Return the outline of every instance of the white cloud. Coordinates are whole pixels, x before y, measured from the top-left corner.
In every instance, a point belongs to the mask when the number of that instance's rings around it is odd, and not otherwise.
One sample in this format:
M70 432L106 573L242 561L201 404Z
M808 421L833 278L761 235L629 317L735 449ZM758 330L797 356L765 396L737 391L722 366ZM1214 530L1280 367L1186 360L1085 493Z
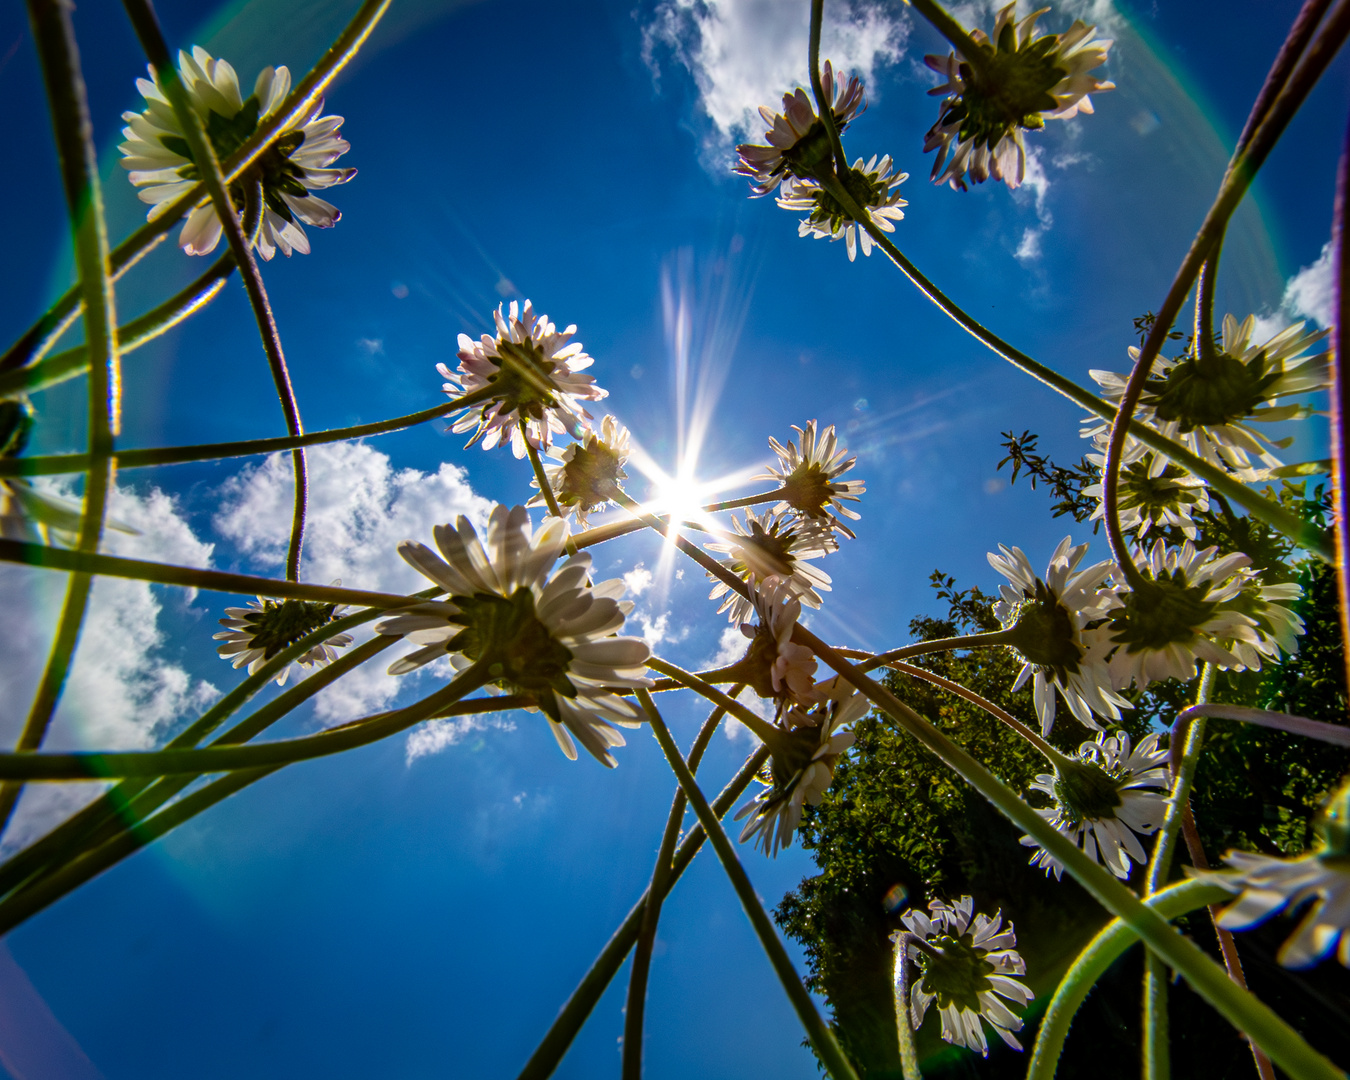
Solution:
M1041 239L1053 224L1053 216L1048 206L1047 199L1051 184L1045 168L1042 147L1028 147L1025 176L1022 184L1014 193L1014 198L1021 203L1032 202L1038 223L1026 228L1014 254L1019 261L1030 262L1039 259L1042 253Z
M639 597L653 583L653 575L640 561L628 572L622 575L627 595L633 597Z
M493 503L472 491L463 468L446 462L434 473L394 468L387 454L361 442L318 446L308 451L309 503L301 572L304 580L325 582L337 579L351 587L401 593L420 591L430 584L397 555L397 544L408 538L431 544L432 526L452 521L463 513L481 530ZM267 568L283 565L290 531L293 484L290 455L277 454L245 469L221 486L221 507L214 520L215 529L252 561ZM315 697L316 716L324 723L335 723L366 715L387 705L414 675L394 678L383 673L392 658L407 647L399 644L384 656L355 669ZM448 667L436 663L421 671L425 676L448 677ZM357 635L360 641L371 636L367 628Z
M146 582L100 577L92 588L75 659L44 746L51 748L137 749L154 745L179 719L202 712L220 693L211 683L193 677L164 652L169 639L159 620L165 605L191 605L196 590L156 589ZM30 701L44 667L69 579L64 575L14 566L0 567L0 606L14 625L27 627L26 633L9 637L0 667L0 697L13 704ZM110 500L109 516L138 530L139 536L108 530L103 549L112 554L205 568L212 562L213 545L198 539L173 498L154 488L144 495L118 487ZM102 784L34 785L27 788L4 840L6 850L27 843L104 790ZM28 711L25 704L3 710L0 737L12 745ZM199 628L203 643L209 643L212 623ZM48 490L70 495L56 485Z
M458 744L471 734L488 730L515 731L515 722L490 714L474 714L460 717L447 718L429 721L416 729L409 735L406 744L406 761L409 766L418 758L442 752ZM517 805L523 796L517 796Z
M1335 320L1334 311L1335 305L1333 257L1332 244L1328 241L1323 247L1317 260L1299 270L1288 281L1278 309L1266 315L1258 316L1252 339L1257 342L1267 340L1296 320L1312 320L1322 327L1330 327Z
M676 60L690 71L700 92L701 104L717 130L714 141L719 149L740 136L761 137L764 128L757 109L762 105L778 110L783 94L807 83L808 5L774 0L661 0L643 31L643 56L655 77L659 77L658 46L670 50ZM876 64L897 62L908 35L908 23L894 7L870 0L853 0L833 7L822 32L822 56L831 59L838 69L857 72L870 84Z

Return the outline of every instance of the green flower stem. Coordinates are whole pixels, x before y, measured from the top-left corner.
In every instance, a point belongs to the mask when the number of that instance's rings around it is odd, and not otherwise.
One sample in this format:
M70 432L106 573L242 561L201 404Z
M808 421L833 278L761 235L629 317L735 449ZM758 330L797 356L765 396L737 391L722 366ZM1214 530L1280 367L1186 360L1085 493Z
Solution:
M1124 920L1166 963L1186 977L1194 989L1234 1025L1257 1041L1294 1080L1344 1080L1344 1075L1306 1043L1297 1032L1252 995L1236 987L1227 976L1198 946L1180 935L1126 887L1047 822L975 758L880 685L859 671L827 644L799 624L794 629L794 641L809 647L826 663L888 714L899 728L912 735L989 800L1001 813L1031 836L1113 915Z
M820 73L820 43L823 19L823 0L812 0L810 13L809 36L809 70L813 94L819 115L830 118L824 123L829 138L837 176L846 176L849 166L836 126L833 122L833 98L826 98Z
M710 671L700 671L695 673L695 677L701 679L707 683L735 683L743 673L739 659L736 663L720 668L714 668ZM649 688L653 694L659 694L669 690L684 690L684 684L678 679L657 679Z
M782 501L780 489L773 491L709 504L700 508L705 512L710 513L730 510L759 505L769 502Z
M649 892L644 892L589 969L518 1076L518 1080L546 1080L554 1071L637 940ZM746 760L738 772L713 802L713 811L719 818L724 817L767 761L769 752L766 747L758 747ZM702 825L696 823L681 842L675 854L665 885L666 896L698 852L706 838ZM691 770L694 764L691 750Z
M910 994L907 948L911 940L917 943L922 940L904 930L895 935L893 947L894 1005L899 1052L904 1080L922 1080L918 1059L914 1031L911 1023Z
M396 418L343 428L307 433L297 437L290 436L182 446L119 451L116 455L117 466L122 469L161 466L275 452L393 432L449 415L493 397L493 388L486 387L440 405ZM61 474L82 471L88 467L88 455L71 455L0 459L0 476Z
M1050 764L1057 768L1067 760L1065 756L1031 728L994 703L962 685L919 667L896 660L890 660L886 665L895 670L938 686L969 701L1005 724L1040 751ZM868 670L872 665L868 663L869 655L859 650L837 648L838 654L853 659L864 659L863 663L856 665L859 671Z
M537 449L527 437L525 441L528 457L545 503L551 515L562 520L564 516L558 504L554 493L544 471Z
M1173 782L1163 823L1157 834L1144 881L1144 898L1160 891L1170 874L1177 833L1187 807L1203 741L1204 719L1182 722L1179 715L1169 735L1169 749L1173 762ZM1169 982L1166 966L1155 953L1148 951L1145 956L1142 989L1142 1073L1145 1080L1170 1080L1170 1046L1168 1006ZM1196 704L1203 704L1212 689L1216 669L1212 663L1206 663L1196 694Z
M1277 56L1255 101L1236 145L1239 150L1246 147L1255 131L1278 95L1282 91L1311 39L1331 0L1306 0L1295 20Z
M109 493L113 482L111 458L119 419L120 377L114 297L110 273L108 239L86 92L69 6L29 0L29 18L40 59L51 113L78 272L90 369L88 392L89 467L78 534L78 548L85 553L95 551L101 538ZM75 574L69 581L51 652L16 747L21 751L32 751L42 744L63 690L78 642L93 581L86 574ZM0 830L7 824L21 791L21 785L0 784Z
M579 549L605 542L648 526L648 522L641 518L607 523L577 534L572 538ZM775 491L731 500L713 503L700 507L703 512L712 513L780 501L780 493ZM697 522L687 521L680 522L680 528L702 531L708 530ZM0 459L0 476L4 476L4 461ZM668 517L658 517L661 522L668 522Z
M820 182L850 213L916 287L967 332L1004 359L1087 410L1107 420L1114 420L1118 410L1113 406L1007 343L965 312L930 281L863 212L842 185L827 176ZM1266 498L1172 440L1138 422L1130 420L1129 433L1138 440L1206 481L1210 486L1289 537L1325 561L1334 562L1334 546L1328 534L1303 521L1297 515Z
M910 5L924 17L953 47L958 54L978 73L986 71L988 66L986 50L973 40L965 28L934 0L909 0Z
M161 89L170 102L224 232L252 308L290 436L303 436L303 427L278 328L248 234L233 203L224 172L170 54L150 0L123 0L124 6ZM298 580L307 505L308 483L304 450L299 448L291 450L295 488L291 533L286 562L286 578L293 581ZM262 181L257 180L250 184L246 201L262 214Z
M647 892L631 967L625 1014L622 1057L622 1080L641 1080L645 1003L650 965L659 919L676 846L686 810L687 801L683 788L677 785ZM725 712L721 706L716 705L699 730L686 760L691 773L696 773L704 753Z
M665 675L686 687L695 691L716 705L722 708L748 727L770 750L785 753L787 748L783 745L781 732L775 727L734 699L698 677L652 655L647 663L648 667Z
M1039 1028L1026 1080L1053 1080L1068 1032L1078 1009L1097 982L1116 959L1138 940L1138 934L1125 922L1118 918L1107 925L1078 956L1059 983ZM1176 883L1150 896L1144 903L1161 918L1170 920L1230 895L1221 887L1193 880Z
M223 288L234 268L233 255L226 253L214 262L208 270L174 296L145 314L117 328L119 353L123 356L163 334L209 303ZM89 351L85 345L80 345L34 363L0 374L0 398L46 389L84 374L89 368Z
M310 73L294 88L280 110L260 121L258 129L224 165L227 181L236 181L268 148L284 127L303 116L324 94L331 82L357 53L384 14L392 0L366 0ZM80 310L81 297L78 285L67 291L0 359L0 371L27 364L40 357L71 324ZM111 252L110 267L114 281L162 241L167 233L187 212L207 195L200 182L168 206L163 214L144 224Z
M889 665L893 662L931 653L1007 645L1012 645L1013 635L1008 630L1001 630L914 643L873 656L864 654L868 658L858 667L862 672Z
M69 780L201 774L286 765L363 746L398 733L430 717L433 713L490 681L486 666L477 664L465 670L442 689L411 706L362 721L356 725L322 731L315 734L258 745L219 745L198 749L169 749L146 751L0 754L0 779Z
M6 894L54 860L55 854L68 851L122 810L150 784L145 780L129 780L121 783L73 815L46 835L0 864L0 895ZM194 746L227 720L296 658L334 634L356 627L381 615L379 609L371 609L335 620L280 652L221 698L182 732L167 743L167 748ZM277 697L267 708L288 699L302 688L309 696L353 666L349 654ZM428 590L421 595L428 597L438 594L441 590ZM384 643L393 644L397 639L387 638Z
M610 499L630 512L640 521L671 541L679 550L691 558L710 574L744 597L749 598L750 594L747 584L720 563L673 530L671 521L650 514L615 485L611 485Z
M417 601L413 597L280 580L256 576L198 569L105 555L89 554L45 545L0 539L0 562L14 562L43 568L149 581L154 583L198 588L227 593L253 593L280 599L290 598L387 609L407 606Z
M857 1075L844 1054L829 1026L825 1023L793 965L715 813L708 803L646 691L638 690L638 697L647 713L650 725L668 761L715 850L769 959L815 1050L828 1073L838 1080L857 1080Z
M1211 358L1214 354L1214 307L1216 287L1223 240L1222 234L1215 242L1208 257L1201 267L1196 289L1194 335L1196 347L1200 354Z

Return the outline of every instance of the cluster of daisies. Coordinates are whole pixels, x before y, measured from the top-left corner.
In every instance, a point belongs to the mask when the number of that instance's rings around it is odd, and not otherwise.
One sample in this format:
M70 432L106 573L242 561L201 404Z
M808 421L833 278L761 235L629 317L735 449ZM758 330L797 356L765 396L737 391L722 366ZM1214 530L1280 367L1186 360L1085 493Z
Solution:
M967 54L927 55L924 62L946 80L928 93L942 98L938 118L926 135L923 150L936 153L931 180L965 191L967 178L979 184L992 177L1015 190L1025 178L1027 154L1022 132L1044 128L1045 119L1066 119L1094 112L1090 94L1114 89L1114 85L1090 74L1106 62L1112 41L1095 38L1095 28L1077 19L1063 35L1034 33L1044 8L1016 21L1014 2L997 12L992 37L977 29L968 36ZM799 222L799 235L845 241L849 261L855 260L858 247L868 256L876 242L866 225L890 233L908 203L898 193L908 174L896 170L890 156L858 157L851 166L830 137L831 126L837 139L866 108L866 93L857 76L840 77L827 59L821 76L822 100L828 102L829 126L802 87L783 96L781 113L762 106L759 111L766 124L765 143L740 145L735 171L751 179L753 197L779 190L778 206L805 215Z

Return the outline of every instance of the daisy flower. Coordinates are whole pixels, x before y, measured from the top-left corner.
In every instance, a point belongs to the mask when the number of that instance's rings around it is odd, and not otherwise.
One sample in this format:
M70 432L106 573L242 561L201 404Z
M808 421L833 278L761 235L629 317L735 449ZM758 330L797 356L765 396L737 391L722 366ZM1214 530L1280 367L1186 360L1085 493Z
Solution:
M1208 511L1209 499L1204 481L1170 462L1161 455L1147 450L1142 443L1128 436L1118 480L1118 511L1122 531L1133 531L1141 541L1153 526L1176 528L1193 541L1199 537L1192 513ZM1097 497L1099 504L1089 520L1103 520L1105 515L1104 486L1101 481L1083 488L1083 495ZM1105 453L1086 455L1101 471L1105 466Z
M1013 1033L1022 1029L1024 1022L1009 1009L1005 1001L1024 1007L1036 996L1028 987L1011 976L1025 975L1025 963L1016 949L1015 930L1010 922L1004 929L1001 914L973 916L974 900L964 895L953 906L936 899L930 902L928 915L914 908L900 916L910 935L892 934L892 941L907 944L908 959L919 967L919 977L913 980L910 1003L910 1027L918 1030L930 1005L936 1000L941 1020L943 1041L988 1054L988 1048L981 1020L987 1022L1007 1045L1019 1050L1023 1048Z
M864 256L869 256L875 243L872 237L830 193L813 178L791 177L784 181L777 204L784 209L809 212L799 225L799 236L845 240L849 260L854 262L860 242ZM889 154L878 161L875 155L865 164L860 156L841 182L872 223L885 232L894 232L893 220L903 219L907 201L899 196L899 185L909 177L907 173L892 174L892 163Z
M618 764L609 749L625 743L610 722L637 727L641 715L631 703L613 693L613 689L651 686L644 674L651 648L639 638L615 637L632 605L619 599L625 589L621 578L590 585L591 554L574 555L550 574L566 544L568 529L565 519L551 518L535 533L525 508L497 506L491 512L483 541L466 517L432 530L438 552L408 540L398 546L402 558L448 594L445 600L422 603L376 625L379 633L404 637L421 648L391 664L389 674L401 676L443 656L459 671L477 663L488 665L492 685L507 693L529 695L536 703L528 711L543 711L565 756L577 758L573 735L596 758L610 768Z
M1296 582L1264 585L1258 574L1246 570L1242 590L1226 605L1252 620L1255 639L1241 638L1226 644L1248 670L1259 671L1266 660L1277 660L1281 651L1291 656L1298 652L1298 638L1306 632L1302 618L1288 606L1301 598L1303 590Z
M1151 733L1132 749L1128 733L1109 736L1102 731L1095 740L1082 743L1075 759L1067 759L1053 775L1039 774L1031 787L1050 796L1053 805L1035 812L1121 880L1129 877L1131 859L1142 865L1148 858L1136 835L1150 835L1162 824L1167 809L1170 780L1167 751L1158 748L1159 735ZM1064 866L1030 836L1022 836L1021 845L1038 848L1030 861L1061 878Z
M1039 577L1020 548L999 545L1000 554L988 554L989 564L1008 578L1011 585L1002 585L994 611L1009 637L1012 650L1024 663L1012 688L1016 692L1032 677L1033 695L1043 734L1048 736L1055 721L1057 689L1075 718L1093 730L1100 728L1093 713L1115 720L1120 718L1120 709L1133 706L1113 691L1107 657L1112 647L1109 632L1085 628L1119 603L1111 592L1101 588L1113 565L1104 561L1074 573L1089 545L1072 546L1071 537L1065 537L1054 551L1044 578Z
M1292 936L1282 946L1276 958L1285 967L1298 968L1314 965L1334 949L1340 964L1350 968L1350 785L1344 786L1332 796L1317 823L1318 843L1314 851L1290 860L1233 850L1224 859L1233 872L1188 871L1191 875L1241 894L1221 912L1217 922L1229 930L1245 930L1284 909L1292 913L1311 900L1312 904Z
M357 170L330 168L351 146L337 134L344 118L322 115L323 101L318 101L307 113L288 124L259 159L228 187L235 209L242 210L255 185L261 185L263 203L259 230L254 242L263 259L271 259L278 248L288 257L295 251L309 254L310 244L302 225L328 229L341 218L338 209L312 193L349 181ZM292 86L287 67L266 67L257 75L251 95L244 99L234 68L196 45L190 55L180 50L178 68L183 84L218 159L224 161L246 142L263 120L281 108ZM151 205L148 219L153 220L200 180L200 172L173 109L151 69L151 79L136 80L147 105L143 112L124 112L122 163L141 200ZM179 244L188 255L204 255L217 248L223 228L210 202L192 210L180 233Z
M1144 580L1140 589L1121 584L1115 590L1121 605L1109 613L1111 640L1118 645L1109 662L1114 688L1121 691L1133 682L1141 689L1156 681L1175 678L1185 683L1196 676L1197 661L1211 662L1222 668L1241 668L1243 663L1230 644L1238 641L1255 645L1261 640L1253 620L1231 604L1251 582L1242 572L1250 563L1248 555L1235 553L1216 558L1217 546L1198 551L1189 539L1176 549L1159 538L1148 552L1144 565L1139 568Z
M1223 319L1221 347L1207 355L1190 352L1174 359L1156 358L1134 416L1179 442L1211 464L1234 472L1247 483L1265 479L1266 471L1284 464L1273 451L1289 445L1287 440L1274 441L1251 425L1307 417L1312 410L1304 404L1278 404L1279 399L1323 389L1330 385L1329 352L1308 355L1308 350L1325 338L1330 331L1304 332L1305 322L1296 323L1259 344L1253 342L1257 319L1252 314L1240 323L1230 314ZM1122 398L1129 374L1094 369L1090 374L1101 387L1103 398L1117 404ZM1095 417L1084 421L1083 435L1097 438L1110 428L1107 422ZM1140 350L1131 346L1128 353L1136 361Z
M560 464L544 464L546 478L561 511L575 513L580 528L588 528L588 515L602 510L608 503L612 489L628 477L623 467L630 454L630 432L610 414L602 420L600 431L586 430L579 441L572 443L556 457ZM546 505L545 495L541 492L525 503L529 507ZM538 480L531 480L531 486L537 488Z
M732 515L733 533L725 534L722 541L706 544L707 550L730 555L722 564L752 587L770 577L780 577L784 586L806 606L818 609L822 601L818 591L830 591L830 576L808 563L838 549L832 528L826 523L816 520L803 520L772 511L762 517L747 509L744 524ZM724 597L717 613L727 612L732 623L746 622L753 610L753 604L719 579L708 596L712 599Z
M742 843L754 837L757 846L770 856L791 845L793 834L800 823L803 804L818 805L832 782L835 764L856 739L852 731L840 730L868 713L868 701L838 676L816 686L823 703L809 710L796 706L783 717L778 745L759 781L766 786L734 816L736 820L749 817L740 837Z
M341 614L335 605L291 599L279 600L260 596L246 607L225 608L227 618L218 620L226 629L213 635L213 639L224 641L217 648L218 654L237 669L246 665L251 675L281 651L329 623ZM325 666L337 658L337 649L350 645L353 639L348 633L338 633L307 650L293 661L306 669ZM286 684L292 665L288 664L275 676L277 686Z
M1089 94L1114 89L1114 85L1088 74L1105 62L1113 41L1094 38L1095 28L1077 19L1065 34L1034 36L1035 23L1049 8L1037 10L1017 22L1014 3L1007 4L997 16L991 41L981 30L973 30L969 36L981 49L983 62L977 68L959 54L925 56L925 63L947 80L928 94L945 96L937 120L925 137L924 152L938 151L932 172L932 181L965 191L967 172L974 182L981 183L991 176L1014 189L1025 179L1026 153L1022 131L1042 129L1046 119L1065 119L1094 112Z
M792 425L798 436L796 444L790 438L785 446L771 436L768 442L778 458L778 466L768 465L767 472L752 479L779 482L782 501L774 507L775 512L784 513L794 511L804 519L828 521L834 529L851 538L856 538L852 530L834 515L841 514L852 520L859 520L860 514L843 504L857 501L866 488L863 481L838 479L854 467L856 460L837 442L834 424L817 433L817 421L812 419L805 429Z
M770 194L785 178L811 176L821 165L828 169L832 151L827 131L816 113L808 92L800 87L793 93L784 95L781 115L762 105L758 110L769 128L764 135L768 146L749 144L738 146L739 161L733 170L752 179L752 197ZM854 119L866 109L866 96L861 81L852 75L837 83L831 61L827 59L823 66L822 87L825 98L831 102L831 113L840 135Z
M543 314L536 316L529 299L522 308L513 300L506 315L500 304L494 315L497 331L495 338L484 334L477 343L464 334L459 334L459 368L453 372L443 363L436 367L445 380L444 391L454 397L493 387L494 397L470 409L452 425L455 433L474 430L468 446L480 440L485 450L509 439L514 457L524 458L527 440L539 450L550 450L554 433L579 433L592 417L578 402L604 399L609 393L596 385L593 376L580 373L595 362L578 343L568 341L577 332L574 324L561 331Z
M777 701L780 710L788 703L811 706L821 700L819 692L813 688L817 661L810 648L792 643L791 637L801 612L801 602L779 577L771 576L752 591L752 602L758 624L742 623L739 630L751 643L745 656L735 665L736 675L734 681L747 683L760 697Z

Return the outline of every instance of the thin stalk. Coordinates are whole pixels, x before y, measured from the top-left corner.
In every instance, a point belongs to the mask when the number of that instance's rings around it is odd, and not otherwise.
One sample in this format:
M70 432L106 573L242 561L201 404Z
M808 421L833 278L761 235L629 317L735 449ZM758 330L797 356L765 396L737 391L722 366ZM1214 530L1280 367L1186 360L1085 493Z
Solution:
M809 70L813 94L819 115L830 116L830 121L824 124L829 137L836 175L842 177L847 175L848 163L832 113L834 99L826 97L820 73L820 43L823 19L823 0L812 0L810 14L809 37Z
M1307 1044L1298 1033L1251 994L1237 988L1201 949L1180 935L1127 888L1045 820L975 758L868 676L858 672L850 662L799 623L794 630L794 640L813 649L816 655L888 714L900 728L915 737L990 801L1007 818L1030 835L1112 914L1125 920L1162 959L1188 979L1192 986L1237 1028L1255 1039L1294 1080L1320 1078L1344 1080L1343 1073Z
M934 0L909 0L911 6L923 16L954 48L967 63L978 73L986 71L988 66L986 52L953 17Z
M646 691L638 690L638 697L647 713L649 723L670 765L709 838L776 973L810 1041L826 1070L837 1080L857 1080L857 1075L829 1027L824 1021L794 967L714 811L708 803Z
M749 728L772 751L782 753L786 752L780 731L730 696L723 693L698 677L654 656L648 660L648 667L675 680L687 688L695 691L734 716Z
M894 934L893 943L894 1007L899 1052L904 1080L923 1080L918 1062L914 1031L911 1023L908 946L911 940L922 940L904 930Z
M696 677L710 684L723 683L736 683L744 673L741 660L736 663L722 668L696 673ZM655 680L649 689L655 693L685 688L685 684L674 678L667 678L659 680Z
M492 397L496 389L486 387L441 405L403 416L366 424L290 436L182 446L118 451L115 459L120 469L160 466L275 452L377 435L404 429L457 412ZM0 459L0 476L59 474L84 471L88 466L88 455L71 455Z
M519 1074L518 1080L548 1080L636 942L649 893L644 891L564 1005L543 1039ZM758 747L749 757L712 804L714 813L720 818L725 815L762 768L768 757L767 747ZM706 837L701 824L695 824L678 847L666 883L666 896L700 849Z
M1346 242L1347 202L1350 198L1350 124L1347 124L1338 170L1334 209L1332 242L1334 254L1336 319L1332 329L1330 406L1331 484L1333 511L1340 623L1343 642L1350 642L1350 511L1347 507L1347 468L1350 464L1350 382L1344 362L1345 350L1350 347L1350 260L1350 246ZM1346 684L1350 686L1350 650L1345 651Z
M1002 358L1070 400L1104 419L1114 420L1118 409L1012 346L975 320L937 288L860 209L844 187L827 177L821 183L846 208L886 254L920 291L971 335ZM1289 537L1325 561L1334 562L1334 546L1330 538L1289 511L1261 495L1176 442L1135 420L1129 422L1129 434L1206 481L1210 486Z
M280 766L330 755L373 743L398 733L430 717L435 712L491 680L485 666L475 664L438 691L411 706L366 719L347 727L330 729L310 735L256 745L220 745L196 749L169 749L142 751L0 754L0 778L34 780L72 780L134 777L159 777L180 774L203 774Z
M1182 710L1172 728L1169 738L1169 750L1175 763L1172 786L1163 823L1156 836L1153 852L1146 870L1144 888L1145 897L1158 892L1165 883L1170 872L1177 833L1185 811L1203 743L1204 719L1182 721L1180 717L1190 710ZM1145 1080L1170 1080L1169 1019L1168 1013L1169 981L1166 966L1156 954L1150 951L1145 957L1142 991L1142 1074ZM1212 690L1216 670L1213 664L1206 663L1196 694L1196 704L1203 704Z
M1066 1037L1078 1009L1106 970L1138 939L1138 934L1119 917L1107 925L1078 956L1059 983L1039 1028L1026 1080L1053 1080ZM1221 887L1193 880L1176 883L1148 897L1144 903L1162 918L1170 920L1230 895Z
M914 643L873 656L869 655L859 666L859 670L866 671L879 667L890 665L894 662L933 653L1013 644L1012 634L1007 630L1001 630Z
M652 954L667 882L687 803L683 788L677 785L659 847L656 861L648 888L631 967L626 1006L622 1056L622 1080L641 1080L645 1003ZM716 706L698 731L686 761L691 773L696 773L699 763L725 711L721 706Z
M303 428L276 321L253 251L252 242L235 207L224 172L172 59L150 0L122 0L159 85L170 102L224 232L252 308L290 436L303 436ZM295 487L291 534L286 561L287 580L298 580L307 505L307 468L303 449L291 450ZM263 195L261 178L250 182L246 199L261 210Z
M557 502L555 495L544 471L537 449L530 440L525 439L527 454L544 501L551 515L560 519L564 517Z
M713 576L742 596L749 598L750 594L747 584L735 575L722 564L672 530L672 523L668 520L651 515L615 485L611 485L610 499L631 513L640 521L671 541L682 552L687 555Z
M331 586L323 586L248 575L190 568L114 556L90 554L38 544L0 539L0 562L13 562L53 570L78 572L230 593L258 594L281 599L291 598L386 609L406 606L417 601L411 597Z
M731 510L758 505L769 502L781 501L781 490L763 493L712 503L700 508L705 512L710 513Z
M1222 233L1215 241L1210 254L1202 266L1197 282L1195 307L1194 344L1198 355L1209 357L1214 356L1214 305L1219 263L1222 251L1223 237Z
M233 183L262 156L281 132L308 112L364 44L388 8L391 0L365 0L335 41L277 111L261 121L246 143L224 163L226 180ZM43 355L80 312L81 298L78 284L67 291L0 359L0 372L28 363ZM145 223L111 252L110 266L114 281L157 245L182 217L208 195L200 182L173 202L159 217Z
M119 419L120 376L116 321L105 219L85 84L80 69L79 53L68 6L29 0L29 19L39 54L51 113L75 255L90 367L87 410L89 466L76 545L82 553L96 551L102 534L107 501L114 480L111 459ZM24 752L42 744L69 675L93 582L84 574L75 574L69 582L51 652L16 747ZM0 831L7 824L21 791L21 785L0 785Z
M1278 95L1283 89L1307 47L1322 17L1330 4L1330 0L1306 0L1282 45L1250 112L1237 143L1238 151L1246 147Z
M893 660L886 665L895 670L938 686L965 699L996 718L1014 731L1041 752L1051 765L1057 767L1066 760L1064 755L1044 739L1041 735L999 706L962 685L919 667ZM854 659L868 656L859 650L838 648L840 655ZM867 670L870 665L865 662L857 665L859 671Z
M118 328L118 353L123 356L165 333L205 306L221 291L234 268L233 256L227 253L215 261L208 270L179 292L150 311ZM89 368L89 350L83 344L28 365L0 373L0 398L46 389L84 374Z

